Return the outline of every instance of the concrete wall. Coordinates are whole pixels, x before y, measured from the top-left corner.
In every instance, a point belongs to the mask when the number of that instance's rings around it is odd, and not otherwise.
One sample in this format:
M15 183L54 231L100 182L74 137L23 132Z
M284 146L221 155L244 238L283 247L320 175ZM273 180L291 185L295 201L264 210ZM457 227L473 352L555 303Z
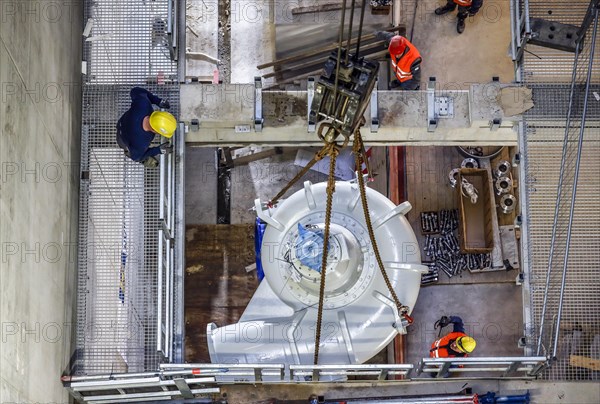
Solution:
M0 166L1 170L0 193L0 323L1 327L0 362L0 402L68 402L68 397L60 382L60 376L67 367L71 353L72 314L74 309L77 227L79 143L80 134L82 5L78 2L65 2L2 0L0 4Z

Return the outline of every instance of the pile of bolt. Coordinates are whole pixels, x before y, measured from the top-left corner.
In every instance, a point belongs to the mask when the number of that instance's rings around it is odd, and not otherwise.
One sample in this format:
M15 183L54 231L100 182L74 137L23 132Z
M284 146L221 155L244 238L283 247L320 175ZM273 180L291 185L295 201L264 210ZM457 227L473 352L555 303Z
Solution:
M438 282L438 269L435 263L425 263L429 268L429 272L425 274L422 274L421 281L421 286L426 286Z
M448 233L458 228L458 210L443 210L439 212L421 212L421 228L422 234L428 235L426 234Z
M439 228L441 233L438 237L430 234L426 234L423 250L431 262L424 263L429 266L429 272L422 275L421 285L426 285L437 282L439 270L443 271L449 278L460 274L465 270L476 270L486 268L491 265L491 258L489 254L461 254L459 242L455 232L458 228L458 210L441 210L437 216L439 217Z

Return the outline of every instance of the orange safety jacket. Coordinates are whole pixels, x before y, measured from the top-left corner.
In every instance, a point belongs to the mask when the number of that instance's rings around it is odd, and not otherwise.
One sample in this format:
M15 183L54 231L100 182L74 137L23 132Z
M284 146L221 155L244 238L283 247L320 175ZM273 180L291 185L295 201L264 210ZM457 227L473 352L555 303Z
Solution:
M414 45L407 40L406 41L406 47L402 54L390 54L393 70L399 82L404 82L413 78L413 71L415 68L421 61L421 57L420 53Z
M455 4L456 4L460 6L466 7L470 7L472 4L472 0L453 0Z
M461 357L467 357L468 355L464 353L454 351L449 347L453 342L460 337L468 335L462 332L453 332L435 341L431 346L430 353L430 357L433 358Z

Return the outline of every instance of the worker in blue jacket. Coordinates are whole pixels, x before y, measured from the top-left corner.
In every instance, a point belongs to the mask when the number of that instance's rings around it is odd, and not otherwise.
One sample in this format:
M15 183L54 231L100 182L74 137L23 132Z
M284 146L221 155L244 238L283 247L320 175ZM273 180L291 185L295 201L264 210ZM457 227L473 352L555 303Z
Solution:
M158 166L158 160L155 156L172 152L172 145L167 142L157 147L150 147L156 133L168 139L172 138L177 126L177 121L173 115L164 111L155 111L153 105L166 109L170 108L169 102L154 95L146 89L136 87L131 90L130 95L132 100L130 109L120 118L117 124L117 143L124 151L127 156L133 160L152 168Z

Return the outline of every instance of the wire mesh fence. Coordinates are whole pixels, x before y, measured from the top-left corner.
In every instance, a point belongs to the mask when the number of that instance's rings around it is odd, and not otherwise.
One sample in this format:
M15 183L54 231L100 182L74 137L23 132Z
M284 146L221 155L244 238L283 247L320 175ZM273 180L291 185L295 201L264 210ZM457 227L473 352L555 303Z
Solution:
M76 374L139 372L156 368L163 358L157 351L158 235L161 225L159 218L159 169L147 169L142 165L127 158L116 142L116 122L130 106L130 85L85 85L83 93L83 111L82 132L78 295L76 353ZM155 85L145 87L157 96L169 100L173 114L178 114L178 85Z
M554 357L553 348L556 342L556 363L546 372L546 377L556 379L599 380L600 372L582 365L586 358L600 359L600 280L597 275L600 258L600 208L599 180L600 164L600 103L593 101L600 90L598 75L600 53L593 39L597 34L597 25L591 25L577 55L577 64L573 67L574 55L571 54L571 75L574 86L551 83L530 84L533 90L535 107L526 114L525 148L527 169L528 231L527 248L529 267L531 323L528 328L530 345L533 351ZM570 213L570 204L576 184L576 164L579 152L578 139L582 130L584 134L576 201L572 217ZM524 63L526 74L535 75L537 66L528 63ZM562 313L559 320L561 289L564 295ZM562 273L568 251L567 271ZM557 327L561 327L559 337L555 339ZM563 273L566 280L562 289ZM569 225L571 234L569 244ZM583 11L579 23L583 20Z
M84 59L87 63L84 79L87 83L100 84L135 84L177 82L177 63L172 60L168 29L170 4L173 0L147 0L131 1L109 0L85 0L84 15L86 24L84 44Z
M573 68L573 53L532 45L528 45L523 56L523 81L529 85L534 84L562 83L570 86ZM586 14L590 0L578 0L570 2L564 2L556 0L547 1L537 0L528 0L530 18L538 18L576 26L580 26ZM593 68L593 76L596 82L600 82L600 67L597 63Z
M168 33L170 0L123 2L115 0L84 1L84 72L82 129L80 216L75 374L126 373L155 370L165 358L157 349L158 253L158 234L162 227L159 217L159 170L147 168L126 158L116 142L116 122L130 106L130 89L139 84L161 98L169 100L172 114L178 115L179 88L177 82L177 63L172 60Z

